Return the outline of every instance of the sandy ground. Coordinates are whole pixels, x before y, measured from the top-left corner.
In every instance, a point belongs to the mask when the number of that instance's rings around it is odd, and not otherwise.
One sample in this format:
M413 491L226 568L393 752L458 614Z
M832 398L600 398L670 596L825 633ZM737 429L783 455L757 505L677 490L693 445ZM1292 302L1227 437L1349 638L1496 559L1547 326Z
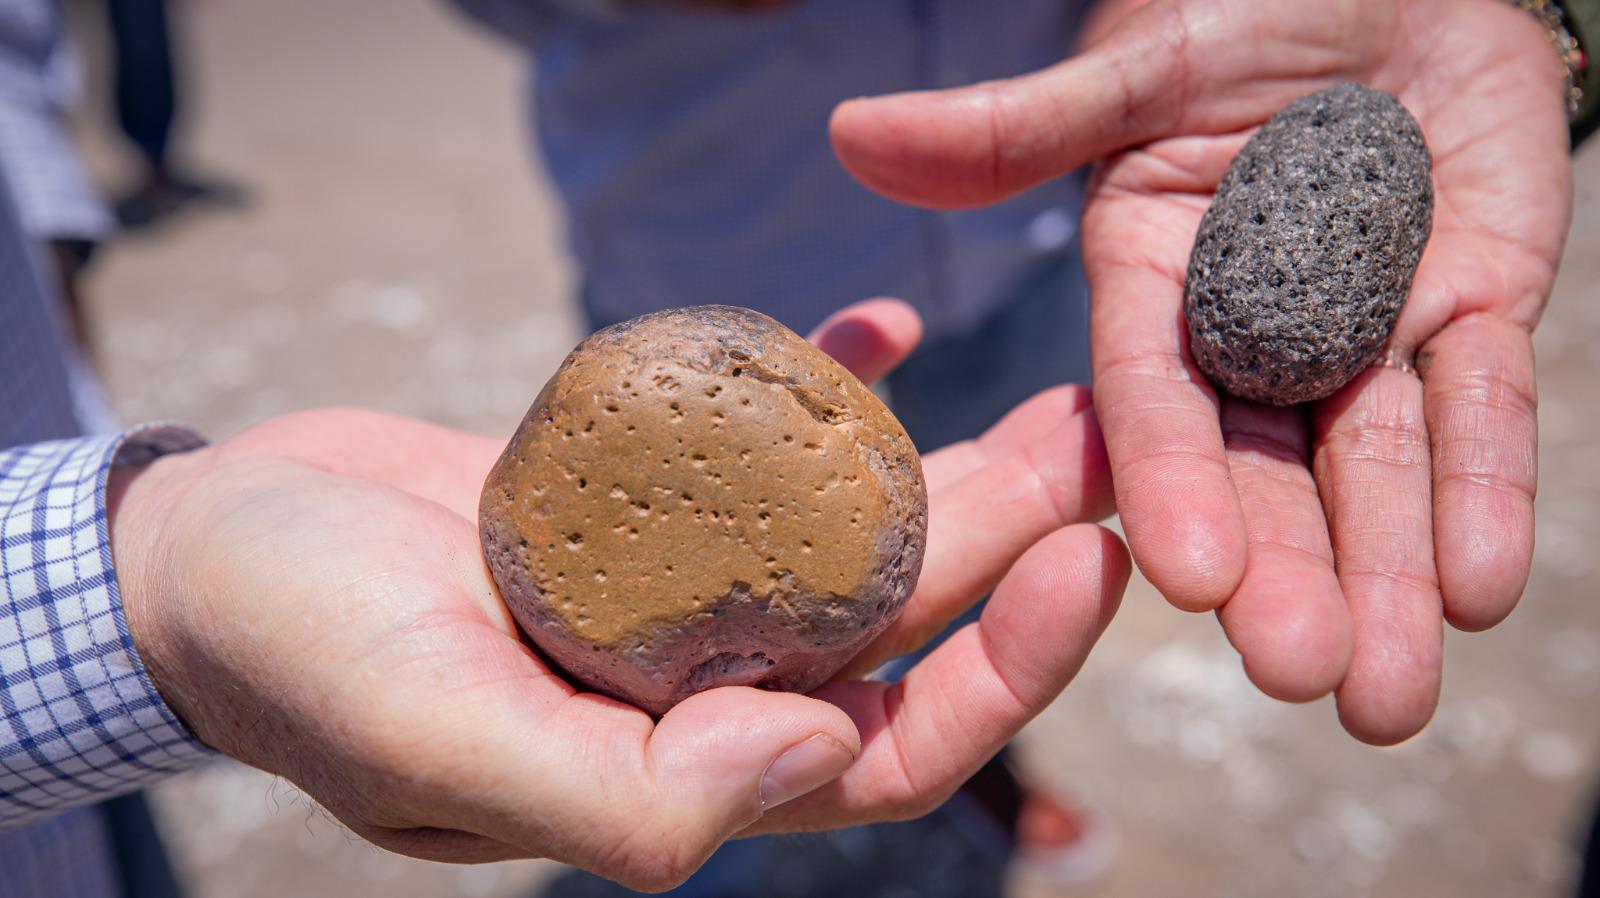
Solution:
M189 13L192 156L207 169L246 181L254 197L247 211L199 213L107 250L89 283L109 383L124 419L178 418L220 437L275 413L338 402L377 406L463 427L507 433L579 332L567 301L573 285L548 191L524 153L520 62L426 0L220 0L180 5ZM1593 384L1600 357L1600 154L1580 157L1578 210L1571 248L1548 318L1539 332L1543 480L1536 568L1521 611L1488 635L1449 635L1444 699L1428 732L1395 750L1367 749L1341 733L1329 701L1285 707L1254 692L1211 618L1176 613L1141 581L1078 681L1024 736L1024 751L1041 777L1102 807L1121 831L1122 855L1113 877L1091 893L1112 896L1558 896L1568 894L1600 757L1600 614L1594 607L1600 486L1589 448L1600 434ZM157 806L183 872L198 897L523 895L553 867L536 862L461 869L406 860L368 847L328 820L290 785L223 763L161 786ZM102 117L90 112L81 126L96 168L109 185L123 183L127 171ZM92 60L97 28L91 17L79 23Z

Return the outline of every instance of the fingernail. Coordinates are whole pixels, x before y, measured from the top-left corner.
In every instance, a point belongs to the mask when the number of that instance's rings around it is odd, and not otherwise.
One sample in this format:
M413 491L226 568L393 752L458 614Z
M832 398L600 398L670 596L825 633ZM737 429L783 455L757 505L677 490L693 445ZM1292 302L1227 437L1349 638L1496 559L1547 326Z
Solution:
M759 789L760 799L763 811L771 809L815 790L840 776L855 760L854 755L838 740L826 733L819 733L785 751L770 764L763 775Z

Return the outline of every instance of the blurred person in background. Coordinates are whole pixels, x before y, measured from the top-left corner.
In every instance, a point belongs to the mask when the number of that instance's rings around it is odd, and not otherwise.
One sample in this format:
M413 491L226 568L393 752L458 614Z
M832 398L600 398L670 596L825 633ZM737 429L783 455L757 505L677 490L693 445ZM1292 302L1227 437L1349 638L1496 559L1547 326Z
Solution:
M98 244L116 228L69 132L68 115L78 96L78 66L67 42L55 0L0 0L0 171L14 195L25 233L38 245L48 261L75 342L68 350L69 371L77 386L74 395L80 415L96 432L114 426L111 410L88 363L93 353L93 333L82 299L82 275Z
M71 137L67 118L78 97L78 71L55 0L0 0L0 171L8 198L6 223L25 235L46 265L38 277L54 284L72 339L58 342L62 376L68 388L62 395L78 428L97 434L115 429L115 416L88 361L94 342L82 301L80 278L96 247L116 227ZM56 827L65 832L100 832L117 854L125 895L177 898L179 892L151 814L141 793L113 798L96 808L65 813ZM0 325L18 336L30 333L14 307L22 302L14 283L0 298ZM100 881L99 867L90 862L81 873L84 884ZM4 412L13 418L0 432L19 427L26 434L27 424L15 420L19 410L7 407ZM4 668L0 674L6 681L17 672ZM47 839L29 847L52 848ZM49 391L36 399L48 405Z
M116 202L116 215L123 228L132 230L149 226L195 203L236 207L245 200L242 188L230 183L203 178L185 166L172 145L179 116L182 85L173 25L170 19L167 0L105 0L112 61L112 77L117 122L125 138L141 159L140 183Z
M1216 611L1255 683L1273 697L1302 702L1336 691L1341 721L1358 739L1387 745L1424 726L1437 700L1443 622L1480 630L1509 614L1526 580L1532 545L1532 328L1550 291L1571 208L1567 116L1577 140L1591 129L1600 88L1579 45L1600 32L1600 12L1591 0L1443 0L1391 5L1312 0L897 0L458 0L459 5L530 53L530 110L544 163L565 205L569 239L583 276L580 303L592 329L660 308L710 302L752 306L803 330L854 296L884 294L908 298L928 322L925 346L887 382L892 407L923 449L971 436L1032 391L1089 374L1088 285L1095 285L1095 386L1131 546L1147 575L1177 607ZM1244 136L1293 99L1345 79L1396 92L1421 120L1435 154L1440 213L1388 361L1310 409L1266 410L1218 396L1186 356L1181 323L1181 277L1200 213ZM1017 781L1000 761L962 793L1001 836L1002 856L1061 885L1094 873L1081 812ZM681 895L764 895L782 875L771 847L744 843L724 850ZM563 882L557 894L607 894L601 883ZM892 854L866 848L855 870L871 870ZM903 876L945 876L913 856ZM1105 160L1092 187L1083 167ZM1089 51L1061 63L1074 43Z
M173 162L170 147L176 107L176 90L168 25L162 0L106 0L115 53L118 120L141 156L141 186L116 206L114 218L74 143L69 118L81 94L82 66L68 37L58 0L0 0L0 141L7 177L28 234L47 249L52 270L74 338L69 360L81 413L96 432L114 427L114 418L90 364L96 351L93 328L83 294L84 275L98 247L121 227L141 227L198 199L231 205L242 198L237 188L194 178Z

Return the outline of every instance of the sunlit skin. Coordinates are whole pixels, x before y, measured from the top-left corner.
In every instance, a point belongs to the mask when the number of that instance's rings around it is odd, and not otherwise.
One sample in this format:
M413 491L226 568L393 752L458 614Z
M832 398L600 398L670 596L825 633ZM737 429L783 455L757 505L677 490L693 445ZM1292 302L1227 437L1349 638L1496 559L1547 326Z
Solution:
M211 447L117 474L112 486L112 538L120 590L136 646L162 696L202 742L292 781L358 834L385 848L424 858L469 862L538 855L574 864L639 888L662 889L682 881L726 838L917 816L938 804L1064 689L1115 610L1131 566L1118 538L1092 523L1110 511L1110 479L1088 394L1079 387L1041 393L979 439L927 456L931 535L920 587L897 624L858 659L858 671L923 641L993 587L983 618L948 640L896 685L841 678L809 696L724 687L697 695L655 720L633 707L573 688L521 640L486 571L478 541L477 504L482 482L505 442L376 412L336 409L284 416ZM842 311L813 335L818 344L867 379L883 375L916 344L921 324L906 305L879 299ZM840 746L840 776L820 789L763 812L760 781L774 757L820 734Z
M846 103L835 114L831 131L840 159L860 180L895 199L937 207L982 206L1098 160L1083 219L1083 248L1093 296L1094 393L1130 547L1143 572L1178 608L1216 611L1255 684L1272 696L1302 702L1335 691L1340 719L1354 736L1377 744L1399 741L1423 728L1438 701L1444 621L1466 630L1487 629L1509 614L1522 592L1531 562L1536 461L1535 387L1531 335L1551 288L1570 217L1571 190L1562 71L1548 36L1532 17L1500 0L1160 0L1102 4L1088 49L1056 66L1015 80ZM1397 358L1414 358L1421 378L1392 367L1370 370L1328 399L1308 407L1276 410L1219 396L1192 363L1181 318L1182 281L1197 225L1231 159L1256 127L1298 96L1350 79L1397 94L1421 122L1434 157L1437 204L1432 237L1391 344Z

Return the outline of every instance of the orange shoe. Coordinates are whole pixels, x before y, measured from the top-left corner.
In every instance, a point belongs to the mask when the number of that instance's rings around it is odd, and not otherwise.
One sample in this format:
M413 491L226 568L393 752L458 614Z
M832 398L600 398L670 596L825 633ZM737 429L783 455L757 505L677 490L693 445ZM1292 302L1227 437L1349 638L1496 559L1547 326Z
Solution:
M1016 844L1008 872L1013 877L1038 886L1059 890L1085 886L1098 882L1108 874L1116 859L1119 841L1115 830L1104 816L1049 793L1030 789L1025 794L1017 819Z

